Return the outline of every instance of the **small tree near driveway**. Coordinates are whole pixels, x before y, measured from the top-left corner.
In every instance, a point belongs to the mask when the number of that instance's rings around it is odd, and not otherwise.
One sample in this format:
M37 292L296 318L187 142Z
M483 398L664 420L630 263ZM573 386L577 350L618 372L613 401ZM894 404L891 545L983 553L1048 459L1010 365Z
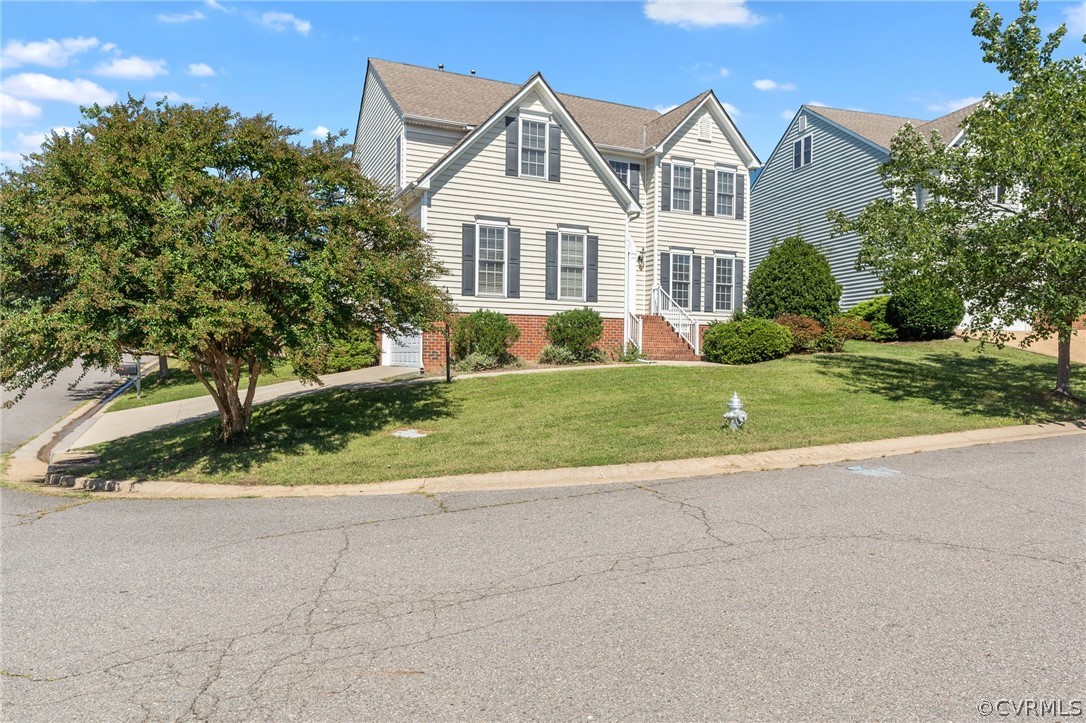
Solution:
M84 109L84 122L70 134L53 134L21 170L7 172L0 183L0 218L4 251L0 265L0 332L5 352L0 363L0 383L21 393L80 359L85 366L113 367L125 352L168 355L182 360L203 384L218 406L223 442L247 434L258 377L277 359L289 357L299 378L316 382L335 341L353 327L400 333L441 317L444 300L432 282L441 271L416 223L395 208L390 193L360 175L346 147L330 136L305 148L290 141L299 131L278 126L269 115L243 117L224 107L150 106L130 98L126 103Z

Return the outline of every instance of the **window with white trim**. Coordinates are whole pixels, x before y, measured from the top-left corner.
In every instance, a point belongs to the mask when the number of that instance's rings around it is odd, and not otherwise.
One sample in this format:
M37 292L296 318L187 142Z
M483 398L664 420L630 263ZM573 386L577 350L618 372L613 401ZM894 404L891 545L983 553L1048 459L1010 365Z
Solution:
M585 236L581 234L561 232L559 246L559 299L584 301L585 296Z
M813 136L809 134L795 141L793 145L793 168L796 169L809 165L812 161L813 153Z
M477 263L478 295L502 296L506 294L505 282L506 272L506 227L479 225L477 236L478 242Z
M608 160L609 165L622 182L629 188L629 183L630 163L625 161L612 160Z
M690 254L682 254L673 252L671 256L671 286L670 295L673 301L682 309L691 309L691 265L692 259Z
M677 211L691 211L693 169L691 165L674 164L672 168L672 198L671 209Z
M736 175L735 171L725 170L717 170L716 186L715 213L718 216L729 217L734 217L735 213L735 193Z
M521 175L544 178L546 174L547 133L547 123L521 118Z
M714 311L733 311L734 262L734 257L716 256L714 260Z

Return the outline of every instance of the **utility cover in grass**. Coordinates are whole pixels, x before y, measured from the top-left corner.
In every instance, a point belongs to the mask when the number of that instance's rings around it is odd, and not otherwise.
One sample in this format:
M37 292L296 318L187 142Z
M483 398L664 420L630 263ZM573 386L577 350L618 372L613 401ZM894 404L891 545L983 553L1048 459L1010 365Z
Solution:
M405 429L403 430L398 430L391 432L392 436L414 439L426 437L430 432L424 432L414 429Z

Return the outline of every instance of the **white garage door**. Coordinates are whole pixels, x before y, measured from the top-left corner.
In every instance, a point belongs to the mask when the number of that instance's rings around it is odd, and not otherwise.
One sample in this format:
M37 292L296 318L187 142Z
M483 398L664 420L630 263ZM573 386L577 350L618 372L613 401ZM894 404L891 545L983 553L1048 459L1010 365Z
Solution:
M383 336L382 351L382 366L408 367L418 369L422 368L422 336L421 331L413 334L396 337L387 334Z

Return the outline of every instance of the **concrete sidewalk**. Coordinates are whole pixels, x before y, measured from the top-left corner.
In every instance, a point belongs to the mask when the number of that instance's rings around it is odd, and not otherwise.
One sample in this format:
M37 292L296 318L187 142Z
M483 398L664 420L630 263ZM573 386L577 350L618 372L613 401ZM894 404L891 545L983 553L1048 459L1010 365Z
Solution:
M68 438L65 448L56 451L86 447L139 433L215 415L218 409L209 395L194 398L157 404L109 413L108 407L92 417ZM254 399L255 406L269 401L332 388L374 384L411 373L410 368L378 366L321 376L323 386L305 385L297 380L257 387Z

